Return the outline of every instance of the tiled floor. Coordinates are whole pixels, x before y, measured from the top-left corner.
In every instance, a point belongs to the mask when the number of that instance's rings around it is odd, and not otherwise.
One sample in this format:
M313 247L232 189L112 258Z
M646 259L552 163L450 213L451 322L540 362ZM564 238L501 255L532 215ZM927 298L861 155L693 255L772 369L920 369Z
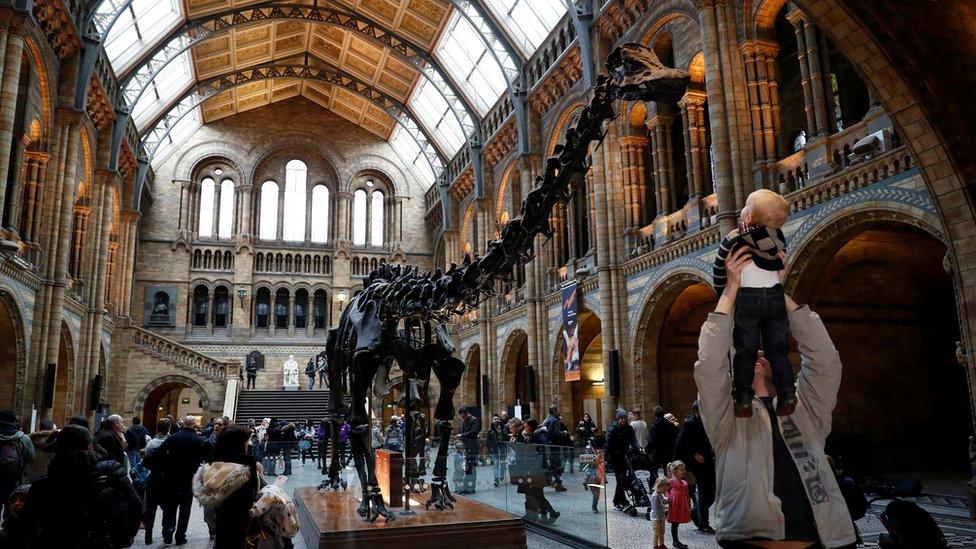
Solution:
M583 489L582 478L578 473L567 474L563 480L569 491L557 494L550 488L545 489L546 496L561 514L554 527L560 530L614 549L647 548L651 542L651 525L642 515L632 517L612 509L608 516L603 498L599 503L600 514L595 514L590 510L591 494ZM969 519L964 500L958 495L935 496L927 495L918 499L919 504L929 510L941 524L953 547L976 547L976 524ZM519 515L523 514L524 497L516 492L515 487L504 483L497 488L492 486L491 466L479 466L477 491L471 497ZM200 506L195 506L191 518L186 549L208 549L210 545ZM285 486L289 493L297 486L317 485L321 478L320 472L310 463L303 467L296 461L292 476L287 479ZM883 503L877 503L870 514L857 523L868 547L877 547L877 534L885 530L876 516L883 508ZM713 537L696 532L692 524L682 526L679 532L680 539L694 549L716 547ZM556 548L563 545L531 532L527 536L528 546L533 549ZM352 486L359 483L353 470L347 469L344 473ZM157 518L155 547L164 547L159 535L160 527ZM300 535L294 540L295 548L306 549ZM144 547L141 531L135 547ZM608 489L611 496L614 485L612 475ZM414 500L423 500L423 496L415 496ZM671 546L670 533L666 542Z

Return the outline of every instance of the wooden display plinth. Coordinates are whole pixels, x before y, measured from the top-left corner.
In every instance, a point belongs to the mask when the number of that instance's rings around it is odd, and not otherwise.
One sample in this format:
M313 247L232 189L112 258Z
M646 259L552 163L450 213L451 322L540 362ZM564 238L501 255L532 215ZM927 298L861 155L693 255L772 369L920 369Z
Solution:
M358 487L343 492L319 491L312 487L296 488L293 495L299 513L300 531L309 549L355 548L360 549L429 549L433 547L454 547L467 545L497 549L523 549L527 546L522 518L463 496L457 496L454 510L437 511L432 508L428 511L421 505L410 505L418 514L410 516L398 515L396 520L388 523L381 518L374 523L368 523L356 513L361 493ZM414 495L413 501L426 501L428 494Z
M376 449L375 454L375 473L385 504L392 508L402 507L403 503L403 455L399 452L386 449Z

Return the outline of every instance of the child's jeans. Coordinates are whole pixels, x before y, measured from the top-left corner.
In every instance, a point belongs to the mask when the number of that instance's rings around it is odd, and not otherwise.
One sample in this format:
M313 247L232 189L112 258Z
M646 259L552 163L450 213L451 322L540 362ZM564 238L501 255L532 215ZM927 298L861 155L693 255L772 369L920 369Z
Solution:
M733 339L735 351L733 362L733 395L747 394L751 398L754 394L753 383L758 352L760 348L771 365L772 381L778 396L795 390L792 367L789 361L787 333L789 329L784 290L780 284L769 288L739 288L735 301Z

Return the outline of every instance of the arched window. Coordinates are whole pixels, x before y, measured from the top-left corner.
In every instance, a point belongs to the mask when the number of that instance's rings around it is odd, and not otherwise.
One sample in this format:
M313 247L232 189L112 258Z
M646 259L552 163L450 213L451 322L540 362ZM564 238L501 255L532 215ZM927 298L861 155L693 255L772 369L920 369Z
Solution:
M230 302L228 288L224 286L218 286L214 292L214 300L213 323L214 327L225 327L229 324Z
M306 192L307 167L301 160L291 160L286 165L286 178L284 202L283 237L285 241L300 242L305 240Z
M367 211L367 195L364 189L355 190L353 202L353 244L361 246L366 245L367 225L366 221Z
M316 290L314 294L312 314L313 314L313 329L324 329L326 325L327 306L326 293L324 290Z
M382 246L384 242L384 196L382 192L378 191L373 191L371 199L371 225L370 229L371 233L370 242L372 246Z
M330 214L329 191L325 185L318 185L313 188L312 194L311 241L315 243L328 243L329 233Z
M273 240L277 238L277 213L279 188L277 183L273 181L267 181L262 184L261 190L259 238L266 240Z
M202 238L208 238L213 236L213 224L215 193L215 181L208 177L201 182L199 209L199 216L198 235Z
M220 191L218 237L222 239L226 239L232 237L234 218L234 210L235 186L233 181L226 179L221 182Z
M207 324L209 309L209 291L204 285L199 285L194 289L193 312L193 326L206 326Z
M289 294L288 290L283 288L277 290L275 297L274 313L275 321L275 326L278 328L287 328L289 325L288 319L289 313Z
M294 312L295 318L295 328L306 328L308 320L308 291L304 289L298 289L295 294Z
M255 309L255 324L257 328L266 328L269 326L270 308L270 292L268 288L261 288L257 291L257 295Z

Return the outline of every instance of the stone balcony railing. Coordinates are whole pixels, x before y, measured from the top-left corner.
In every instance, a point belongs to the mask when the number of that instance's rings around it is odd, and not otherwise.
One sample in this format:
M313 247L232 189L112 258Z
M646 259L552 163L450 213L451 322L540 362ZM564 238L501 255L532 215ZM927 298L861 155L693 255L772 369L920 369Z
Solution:
M137 347L146 352L170 363L194 375L198 375L210 380L220 382L226 381L228 377L235 378L239 375L240 363L232 361L218 361L176 341L159 335L140 327L131 326L133 342Z

